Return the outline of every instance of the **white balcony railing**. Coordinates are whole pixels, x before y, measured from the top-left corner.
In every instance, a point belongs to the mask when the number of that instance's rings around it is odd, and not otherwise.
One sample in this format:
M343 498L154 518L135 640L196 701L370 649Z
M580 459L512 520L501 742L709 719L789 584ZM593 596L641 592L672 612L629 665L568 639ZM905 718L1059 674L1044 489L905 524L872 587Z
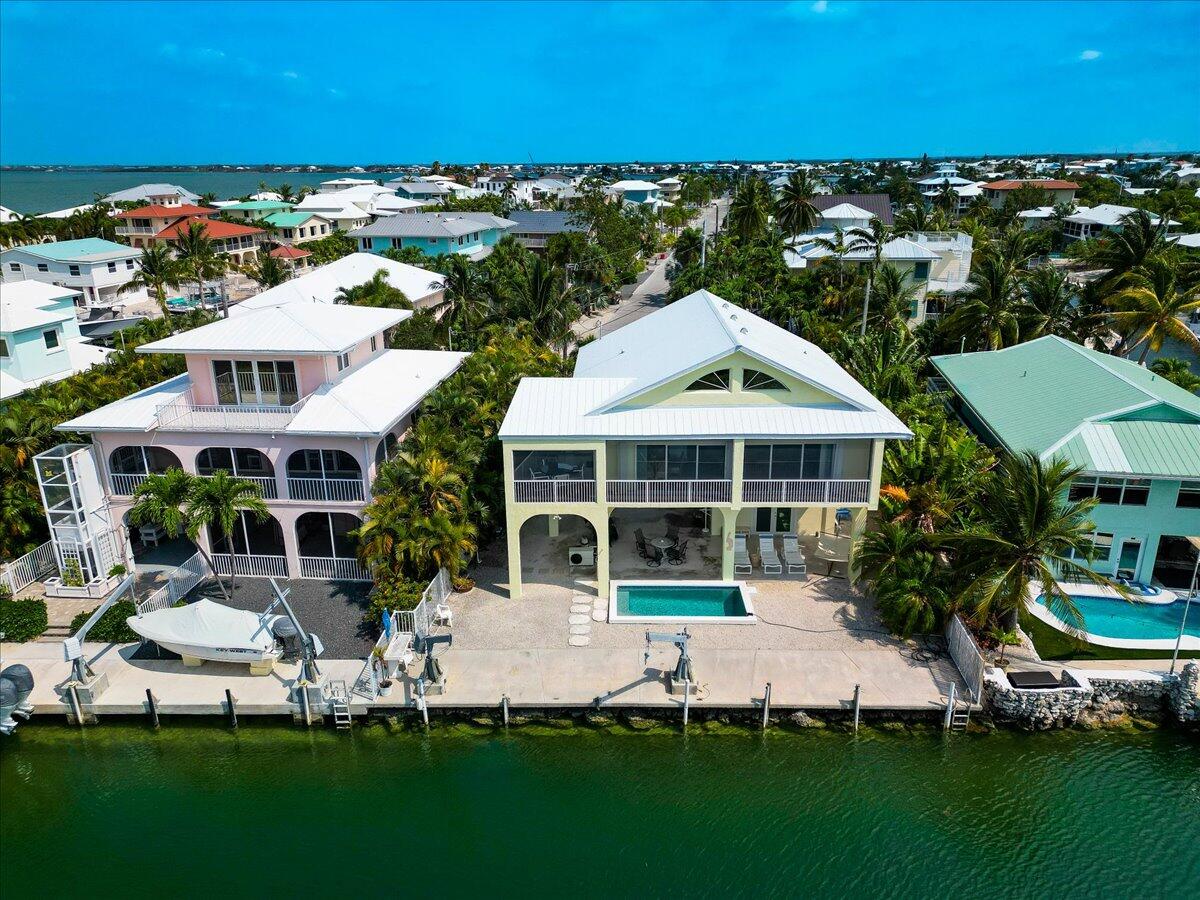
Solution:
M285 429L306 402L307 398L303 398L290 405L238 405L196 404L190 391L156 409L156 427L168 430L197 431L248 431L271 432Z
M596 501L596 482L590 479L538 479L514 481L514 498L516 502L541 503L560 503L577 502L590 503Z
M331 580L363 581L368 582L372 580L370 572L355 559L328 557L307 557L301 556L299 560L300 564L300 576L304 578Z
M233 575L253 577L288 577L288 568L286 556L213 554L212 559L215 573L221 575Z
M364 498L363 480L357 478L345 479L297 477L288 476L288 494L290 500L341 502L361 502Z
M243 481L248 481L258 486L263 499L278 499L278 489L276 479L272 476L254 476L235 474L231 474L231 477ZM198 477L211 477L211 475L201 475Z
M657 504L702 503L731 503L732 491L732 481L728 479L716 480L607 480L606 497L608 503L653 503Z
M111 490L113 495L118 496L132 496L139 485L146 479L147 475L143 473L124 474L122 473L110 473Z
M141 226L125 225L116 225L115 233L119 235L131 235L135 234L140 235L144 234L146 235L157 234L156 229L148 226Z
M796 504L833 503L866 504L870 498L870 480L744 480L741 500L748 504Z

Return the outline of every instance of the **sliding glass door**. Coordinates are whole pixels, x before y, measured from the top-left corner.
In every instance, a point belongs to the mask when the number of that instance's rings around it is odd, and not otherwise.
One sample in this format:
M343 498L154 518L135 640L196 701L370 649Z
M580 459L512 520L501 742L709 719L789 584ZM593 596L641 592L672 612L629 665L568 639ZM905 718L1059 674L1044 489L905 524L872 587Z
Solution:
M212 364L218 404L225 405L289 406L299 400L294 362L271 360L214 360Z

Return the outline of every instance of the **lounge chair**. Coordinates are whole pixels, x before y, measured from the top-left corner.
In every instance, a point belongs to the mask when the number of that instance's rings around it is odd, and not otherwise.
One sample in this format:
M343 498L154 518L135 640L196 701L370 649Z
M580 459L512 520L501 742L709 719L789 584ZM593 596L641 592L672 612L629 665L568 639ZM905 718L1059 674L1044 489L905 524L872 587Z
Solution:
M735 534L734 539L734 574L750 575L753 571L753 568L746 545L746 538L744 534Z
M774 534L770 532L759 533L759 551L764 575L781 575L783 570L780 559L775 547Z
M788 574L806 574L806 561L798 542L798 537L794 534L787 534L782 537L782 556L784 563L787 567Z

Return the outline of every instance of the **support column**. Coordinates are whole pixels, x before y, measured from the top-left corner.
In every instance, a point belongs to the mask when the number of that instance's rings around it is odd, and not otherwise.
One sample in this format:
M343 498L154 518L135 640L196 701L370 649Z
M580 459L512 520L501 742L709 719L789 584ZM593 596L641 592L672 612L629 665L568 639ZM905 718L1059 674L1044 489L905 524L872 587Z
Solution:
M850 551L849 556L850 562L847 563L847 576L850 583L855 583L858 579L857 566L854 565L855 557L855 550L865 530L868 516L868 509L861 507L851 508L850 539Z
M732 442L731 477L732 481L731 490L731 506L740 507L743 502L744 451L745 445L744 440L738 439Z
M597 596L607 599L609 592L610 580L609 563L610 565L609 511L607 506L602 506L598 521L594 516L590 520L596 534L596 572Z
M502 455L504 474L508 577L509 599L520 599L522 594L521 573L520 532L523 521L516 509L514 494L514 478L513 451L508 447L502 445Z
M883 440L873 440L871 450L871 467L868 508L874 510L878 509L883 459L885 444Z
M722 581L730 581L734 579L734 538L739 509L732 507L719 507L722 532L721 537Z

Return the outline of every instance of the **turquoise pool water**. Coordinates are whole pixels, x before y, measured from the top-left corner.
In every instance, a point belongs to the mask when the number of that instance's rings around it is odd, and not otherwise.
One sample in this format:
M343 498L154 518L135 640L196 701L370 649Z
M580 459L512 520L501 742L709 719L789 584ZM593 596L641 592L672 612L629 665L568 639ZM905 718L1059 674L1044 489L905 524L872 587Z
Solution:
M1080 596L1073 599L1084 618L1085 628L1088 633L1102 637L1135 640L1176 640L1186 604L1181 600L1170 604L1138 603L1100 597ZM1184 634L1200 637L1200 602L1193 601ZM1039 596L1035 602L1045 607L1044 596Z
M619 615L680 617L744 617L748 615L740 588L736 586L708 585L620 585L617 589L617 611Z

